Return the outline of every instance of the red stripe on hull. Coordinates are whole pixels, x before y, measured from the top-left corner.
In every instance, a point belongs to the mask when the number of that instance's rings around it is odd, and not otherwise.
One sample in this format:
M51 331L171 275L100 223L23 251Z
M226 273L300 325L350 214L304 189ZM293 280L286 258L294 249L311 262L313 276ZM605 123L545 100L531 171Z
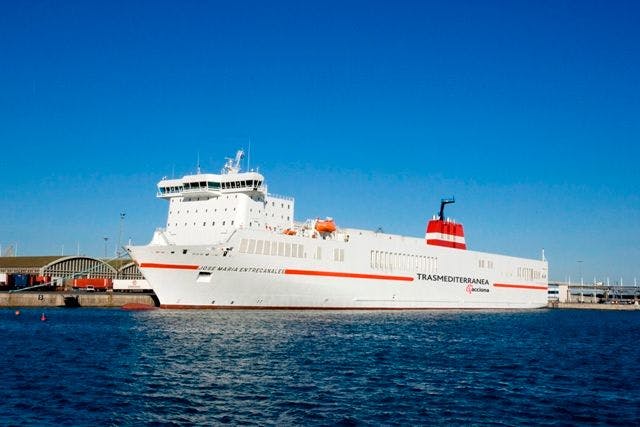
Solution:
M354 278L367 279L384 280L407 281L413 281L414 277L400 276L377 275L369 274L365 274L341 272L335 272L319 271L307 270L285 269L284 273L290 275L301 275L314 276L333 277Z
M196 265L184 265L170 264L148 263L142 263L141 265L140 263L140 268L152 268L173 269L196 270L200 267Z
M548 291L548 286L528 285L505 284L496 283L492 286L496 287L507 288L524 289L541 290Z

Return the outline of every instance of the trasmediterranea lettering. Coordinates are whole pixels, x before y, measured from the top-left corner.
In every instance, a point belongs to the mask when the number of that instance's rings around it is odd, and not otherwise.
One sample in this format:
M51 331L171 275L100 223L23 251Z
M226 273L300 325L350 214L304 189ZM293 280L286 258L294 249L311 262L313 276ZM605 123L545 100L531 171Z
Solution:
M268 274L284 274L284 269L263 268L251 267L243 267L221 266L202 266L199 271L205 271L236 272L247 273Z
M490 284L488 280L483 278L475 278L459 276L439 275L435 274L431 274L417 273L417 279L419 280L439 282L451 283L470 284L488 285Z

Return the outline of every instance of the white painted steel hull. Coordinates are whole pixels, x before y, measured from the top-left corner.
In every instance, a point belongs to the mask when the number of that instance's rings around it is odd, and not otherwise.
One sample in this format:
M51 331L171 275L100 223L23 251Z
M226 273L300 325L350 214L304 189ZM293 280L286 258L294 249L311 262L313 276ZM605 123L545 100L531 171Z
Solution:
M542 261L425 245L423 239L372 233L360 230L345 230L350 234L348 241L314 239L258 230L237 230L228 241L214 245L167 245L157 244L129 247L130 252L164 308L206 308L379 309L526 309L545 307L547 303L547 262ZM278 243L302 245L301 257L264 254L246 253L246 242L250 239ZM404 258L394 258L395 266L377 265L374 257L377 252L394 255L407 254ZM416 257L438 260L432 267L413 265ZM539 278L517 277L525 269L534 270ZM343 260L337 261L330 254L343 250ZM318 250L326 256L314 259ZM483 261L493 268L480 268Z

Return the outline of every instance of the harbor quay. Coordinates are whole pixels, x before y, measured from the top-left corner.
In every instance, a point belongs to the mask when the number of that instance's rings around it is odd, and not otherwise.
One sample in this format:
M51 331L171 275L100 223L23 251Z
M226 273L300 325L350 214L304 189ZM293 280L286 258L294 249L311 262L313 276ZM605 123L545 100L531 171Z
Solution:
M549 300L548 307L553 308L582 309L619 310L635 310L640 309L640 287L635 286L608 285L601 283L594 283L592 284L580 283L556 282L550 281L548 285L548 296Z
M41 292L0 292L0 307L10 308L33 307L94 307L116 308L125 306L129 304L139 304L149 306L156 306L155 295L147 293L86 292L80 291L72 292L50 291L45 291Z
M0 257L0 307L54 307L58 306L79 307L120 307L128 304L159 305L155 295L133 261L129 258L105 260L81 255L75 256L22 256Z

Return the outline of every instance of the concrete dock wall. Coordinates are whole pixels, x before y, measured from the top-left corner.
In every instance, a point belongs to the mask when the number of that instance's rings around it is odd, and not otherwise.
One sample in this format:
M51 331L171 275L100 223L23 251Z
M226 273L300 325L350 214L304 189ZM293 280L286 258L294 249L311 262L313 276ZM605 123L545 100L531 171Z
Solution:
M64 296L78 296L79 306L86 307L120 307L128 303L139 303L151 305L155 305L152 295L148 294L100 292L93 293L51 292L44 292L40 293L32 292L20 292L16 293L0 292L0 307L49 307L64 306Z
M608 304L588 303L584 303L566 302L562 303L556 302L550 302L548 306L549 308L570 309L576 309L599 310L640 310L640 306L633 304Z

